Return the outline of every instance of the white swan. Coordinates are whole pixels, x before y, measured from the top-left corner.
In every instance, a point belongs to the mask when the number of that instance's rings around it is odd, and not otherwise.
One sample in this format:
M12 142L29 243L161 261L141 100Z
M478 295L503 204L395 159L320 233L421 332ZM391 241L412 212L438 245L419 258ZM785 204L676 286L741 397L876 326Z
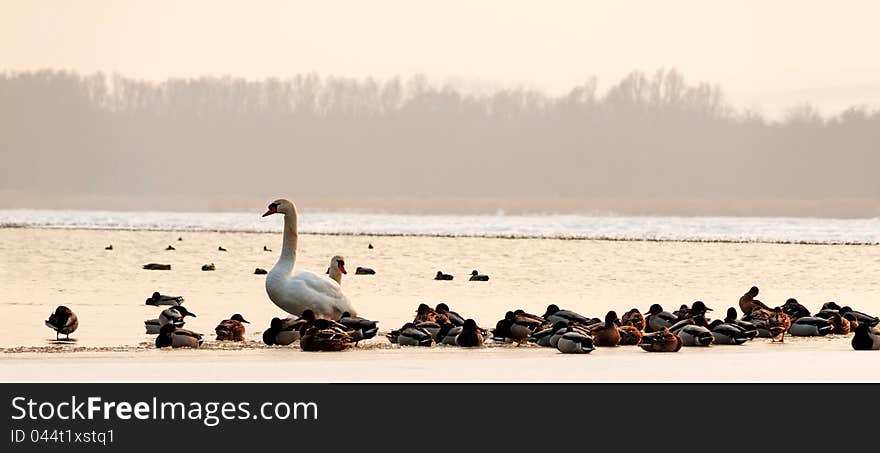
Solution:
M317 317L338 320L345 311L355 317L357 313L337 282L325 276L309 271L294 271L298 238L297 225L297 210L293 203L282 198L271 203L263 217L278 213L284 215L283 244L279 260L268 274L265 282L266 290L270 300L283 310L291 314L299 316L307 309L311 309Z

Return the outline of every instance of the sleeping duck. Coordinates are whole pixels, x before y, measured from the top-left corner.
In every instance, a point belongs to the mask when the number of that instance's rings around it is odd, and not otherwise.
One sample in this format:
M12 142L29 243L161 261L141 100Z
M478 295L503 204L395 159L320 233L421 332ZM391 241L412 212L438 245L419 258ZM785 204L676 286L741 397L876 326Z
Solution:
M621 318L621 322L623 326L631 326L635 327L639 330L645 330L646 324L645 318L638 309L634 308L626 312Z
M313 325L301 332L300 346L303 351L310 352L333 351L340 351L351 347L354 341L348 333L341 329L334 327L330 327L322 329Z
M564 333L562 334L557 343L557 350L563 353L575 353L580 354L593 352L594 347L593 340L590 336L585 334L581 331L576 330L572 327L568 327Z
M300 328L308 322L299 318L287 318L283 319L275 317L271 320L269 329L265 330L263 334L263 340L266 345L289 345L300 339Z
M873 316L854 310L848 306L844 306L839 309L839 314L849 319L855 319L861 324L867 324L872 327L877 326L880 322L880 318Z
M350 330L349 331L356 343L362 340L373 338L378 333L377 321L371 321L361 317L353 316L348 312L344 312L338 322Z
M221 321L215 329L216 336L216 340L221 341L244 341L245 328L244 323L249 323L249 321L245 320L241 314L236 313L228 319Z
M469 278L469 281L488 281L490 276L486 275L479 274L477 270L472 270L472 272Z
M189 330L178 328L173 324L169 323L162 326L158 335L155 340L155 344L157 348L162 348L167 347L178 348L182 347L197 348L203 344L203 335Z
M872 327L867 324L862 323L856 328L855 333L851 341L852 349L859 350L880 350L880 331L876 328Z
M443 273L442 271L437 271L437 273L435 276L434 280L453 280L454 277L452 275Z
M428 306L427 304L421 303L417 308L416 315L413 320L413 323L428 322L432 322L443 323L450 322L447 316Z
M782 310L793 320L803 317L810 317L810 312L807 308L800 304L797 300L793 298L789 298L782 306Z
M669 330L681 338L682 344L684 346L708 346L714 342L714 337L709 329L705 327L692 324L687 324Z
M205 264L201 266L201 270L204 271L215 271L216 269L216 267L214 263L209 263L211 264Z
M830 321L822 318L807 316L796 319L793 323L792 321L787 332L793 336L823 336L832 332L833 328Z
M445 303L438 303L435 308L435 312L440 315L445 316L447 320L455 326L462 326L466 320L462 316L455 312L450 310L448 305Z
M737 310L733 307L729 307L726 316L724 320L725 323L735 325L741 328L744 332L750 339L755 338L758 334L758 330L757 326L753 323L748 321L737 319ZM768 333L769 336L769 330Z
M374 275L376 274L375 270L374 270L370 268L357 266L355 271L355 275Z
M843 316L838 313L834 313L828 320L832 327L832 334L838 334L842 335L849 334L852 330L850 321Z
M554 323L558 321L573 322L587 326L595 323L593 320L573 311L561 309L555 304L549 304L543 316L546 321L550 323Z
M620 334L621 339L619 345L637 345L641 342L642 334L641 330L631 325L619 326L618 330Z
M456 338L462 330L462 326L456 326L449 329L446 333L440 340L438 343L451 346L456 346Z
M426 330L418 327L413 323L406 323L398 330L393 330L386 335L390 342L404 346L424 346L429 347L434 344L434 336Z
M690 309L688 305L686 304L682 304L679 309L673 312L672 314L678 319L682 319L688 316Z
M520 309L513 312L508 312L505 317L511 322L510 327L510 334L509 338L520 345L524 342L535 332L544 327L546 322L543 317L527 313Z
M659 331L665 328L669 328L676 321L677 317L668 311L664 311L660 304L652 304L645 319L646 323L646 331L650 332Z
M66 340L69 340L69 334L73 333L78 327L78 318L72 310L65 306L58 306L56 309L45 322L46 326L52 329L56 332L56 342L58 339L59 334L66 334Z
M591 334L593 338L593 344L600 347L605 346L619 346L621 339L621 335L618 328L619 319L615 311L612 310L607 313L603 324L591 328Z
M648 352L678 352L682 346L682 341L680 337L669 331L669 329L664 327L655 332L647 333L642 336L642 340L639 346L644 350Z
M715 320L709 324L708 328L712 334L715 344L728 345L740 345L746 343L749 339L754 338L748 336L743 328L735 324L727 323L721 320Z
M534 343L542 347L555 347L555 345L551 345L550 339L558 332L565 332L570 322L559 320L549 327L544 328L537 331L532 334L529 339L529 343Z
M144 270L171 270L171 265L169 264L151 263L149 263L142 266Z
M482 347L484 339L481 332L476 323L473 319L467 319L461 327L460 333L456 336L455 343L461 347Z
M153 306L168 305L174 306L175 305L181 305L184 301L184 297L178 296L174 296L162 295L157 291L152 294L151 297L146 299L145 304Z

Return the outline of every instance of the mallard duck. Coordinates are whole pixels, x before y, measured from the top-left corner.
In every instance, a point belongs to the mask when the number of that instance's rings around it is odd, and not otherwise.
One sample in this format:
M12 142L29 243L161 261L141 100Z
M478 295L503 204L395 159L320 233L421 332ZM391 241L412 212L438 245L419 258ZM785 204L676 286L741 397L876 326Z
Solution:
M782 306L783 312L787 314L793 321L799 318L804 317L810 317L810 312L807 308L800 304L797 300L793 298L789 298Z
M236 313L226 320L221 321L215 329L216 336L216 340L221 341L244 341L245 328L244 323L249 323L249 321L245 320L241 314Z
M856 329L851 342L853 349L858 350L880 350L880 330L863 323L860 323Z
M683 346L708 346L714 342L714 337L711 331L705 327L692 324L687 324L676 329L675 328L669 330L681 338Z
M211 264L205 264L201 266L201 270L204 271L215 271L216 269L216 267L214 263L209 263Z
M434 280L453 280L454 277L452 275L443 273L442 271L437 271L437 273L435 276Z
M634 326L628 325L618 327L621 339L619 345L638 345L641 341L642 335L642 331Z
M269 329L265 330L263 334L263 340L266 345L288 345L300 339L300 333L301 327L308 322L300 318L287 318L283 319L275 317L271 320Z
M735 324L728 323L721 320L715 320L707 326L714 338L714 344L731 345L739 345L743 344L753 337L749 337L743 328Z
M318 318L315 312L310 309L305 309L299 319L303 322L300 325L300 340L307 329L311 327L315 327L319 330L336 329L348 333L351 337L351 333L347 327L339 322L333 320L322 318Z
M368 245L368 249L374 249L374 247L370 242Z
M449 306L445 303L438 303L435 308L435 312L443 316L445 316L447 320L455 326L462 326L466 320L462 316L455 312L450 310Z
M359 267L356 267L355 275L372 275L376 274L375 270L365 267Z
M189 311L183 306L172 306L161 311L158 318L144 321L146 332L148 334L159 334L161 327L167 324L172 324L179 328L185 325L185 316L197 317L196 314Z
M340 351L351 347L354 341L352 337L346 332L338 328L332 327L322 329L313 325L307 328L301 333L300 344L301 349L307 352L336 351Z
M649 332L659 331L665 328L669 328L676 320L678 318L668 311L664 311L660 304L652 304L645 319L646 323L646 330Z
M469 281L486 281L490 280L488 275L483 275L479 274L477 270L472 270L472 272L469 278Z
M110 246L109 244L106 248L105 246L105 250L113 250L113 247L111 243Z
M416 315L412 322L416 324L422 322L430 322L445 323L450 322L447 316L436 311L426 304L422 303L417 308Z
M703 301L698 300L693 303L688 313L688 316L693 317L705 316L707 311L713 311L713 309L706 306Z
M172 245L168 245L165 250L168 251L172 251L177 250Z
M145 304L153 306L168 305L180 305L184 303L184 297L180 296L174 296L162 295L157 291L152 294L151 297L146 299Z
M623 326L632 326L640 330L644 330L646 326L646 322L644 317L638 309L634 308L626 312L621 318L621 322Z
M456 346L456 338L462 330L462 326L456 326L449 329L441 339L442 340L437 342L445 345Z
M364 318L350 315L348 312L344 312L338 322L348 328L352 337L354 338L356 343L362 340L373 338L378 333L377 321L371 321Z
M557 332L564 332L569 324L570 322L559 320L549 327L544 328L537 331L532 334L529 339L529 342L534 343L542 347L551 347L551 343L550 340ZM554 343L552 347L556 347Z
M510 330L510 338L519 344L525 342L534 332L539 330L544 327L545 321L542 317L527 313L520 309L513 312L508 312L507 318L511 321Z
M754 286L740 298L739 303L740 310L745 314L750 313L756 308L760 308L769 310L768 306L759 300L755 299L759 293L758 287Z
M169 323L162 326L158 335L155 340L155 344L157 348L171 347L176 348L184 347L197 348L203 344L203 335L189 330L179 328L174 325Z
M265 275L269 272L262 268L255 268L254 274L257 275Z
M726 323L735 325L741 328L749 339L755 338L758 334L758 328L754 323L738 319L737 318L737 310L733 307L729 307L724 321Z
M615 311L611 310L606 315L604 324L591 328L591 334L593 338L593 344L598 347L611 346L619 346L621 339L621 335L618 328L619 319Z
M832 332L833 328L830 321L822 318L817 317L806 316L797 319L790 323L790 326L787 332L793 336L823 336Z
M550 323L554 323L558 321L573 322L587 326L593 323L591 319L573 311L561 309L555 304L549 304L543 316L546 321Z
M589 334L587 335L570 327L562 334L557 343L557 350L563 353L589 353L593 351L594 347L594 341Z
M848 334L852 331L850 321L838 313L837 313L828 318L828 320L832 327L832 334L839 334L843 335Z
M780 343L784 342L784 337L791 325L791 319L782 311L781 307L777 307L772 310L770 315L767 320L767 328L770 332L771 337L771 341L776 342L775 338L781 334Z
M221 246L218 246L218 251L225 252L228 250Z
M880 322L880 318L873 316L854 310L848 306L844 306L839 309L839 314L850 319L853 317L861 324L866 324L872 327L877 326Z
M670 332L668 328L664 327L655 332L647 333L642 336L642 340L639 346L644 350L648 352L678 352L682 346L682 341L680 337Z
M476 323L473 319L467 319L461 327L461 331L456 337L456 345L463 347L482 347L484 339L482 334Z
M432 334L426 330L417 326L413 323L406 323L398 330L390 332L386 335L390 342L398 344L402 346L424 346L429 347L434 344L434 338Z
M264 245L263 247L263 251L266 252L272 252L272 250L270 249L268 249L268 247Z
M171 270L171 265L169 264L149 263L144 265L143 264L143 269L148 270Z
M687 317L690 311L689 305L685 304L681 304L681 305L678 310L677 310L671 313L678 319L681 319Z
M72 310L65 306L58 306L45 322L46 326L52 329L56 332L56 340L58 340L59 334L66 334L66 340L69 340L69 334L73 333L78 327L78 317Z

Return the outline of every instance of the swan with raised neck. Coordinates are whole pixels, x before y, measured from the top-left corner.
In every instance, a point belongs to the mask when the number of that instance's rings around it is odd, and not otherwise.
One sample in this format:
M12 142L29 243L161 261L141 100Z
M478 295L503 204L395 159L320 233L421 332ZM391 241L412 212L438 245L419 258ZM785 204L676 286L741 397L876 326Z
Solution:
M345 311L355 316L357 312L343 293L339 282L310 271L294 271L298 239L298 215L296 207L290 200L280 199L270 203L263 217L275 214L284 215L283 242L279 259L267 276L265 284L268 296L278 307L291 314L300 316L304 310L310 309L319 317L338 320Z

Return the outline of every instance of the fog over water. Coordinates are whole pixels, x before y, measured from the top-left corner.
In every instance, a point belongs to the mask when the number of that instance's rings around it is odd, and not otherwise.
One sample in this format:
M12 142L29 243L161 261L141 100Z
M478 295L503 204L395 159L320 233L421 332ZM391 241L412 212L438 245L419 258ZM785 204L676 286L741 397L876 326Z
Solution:
M4 164L0 170L0 207L187 210L249 210L279 196L292 197L308 207L406 213L594 213L690 215L869 217L880 215L880 110L856 107L834 116L823 116L807 104L792 109L783 120L775 121L729 106L719 86L689 81L677 70L632 73L601 94L594 78L557 97L529 89L469 90L422 76L376 80L302 74L284 79L248 80L212 77L146 82L120 76L47 70L32 72L8 72L0 76L0 148Z

